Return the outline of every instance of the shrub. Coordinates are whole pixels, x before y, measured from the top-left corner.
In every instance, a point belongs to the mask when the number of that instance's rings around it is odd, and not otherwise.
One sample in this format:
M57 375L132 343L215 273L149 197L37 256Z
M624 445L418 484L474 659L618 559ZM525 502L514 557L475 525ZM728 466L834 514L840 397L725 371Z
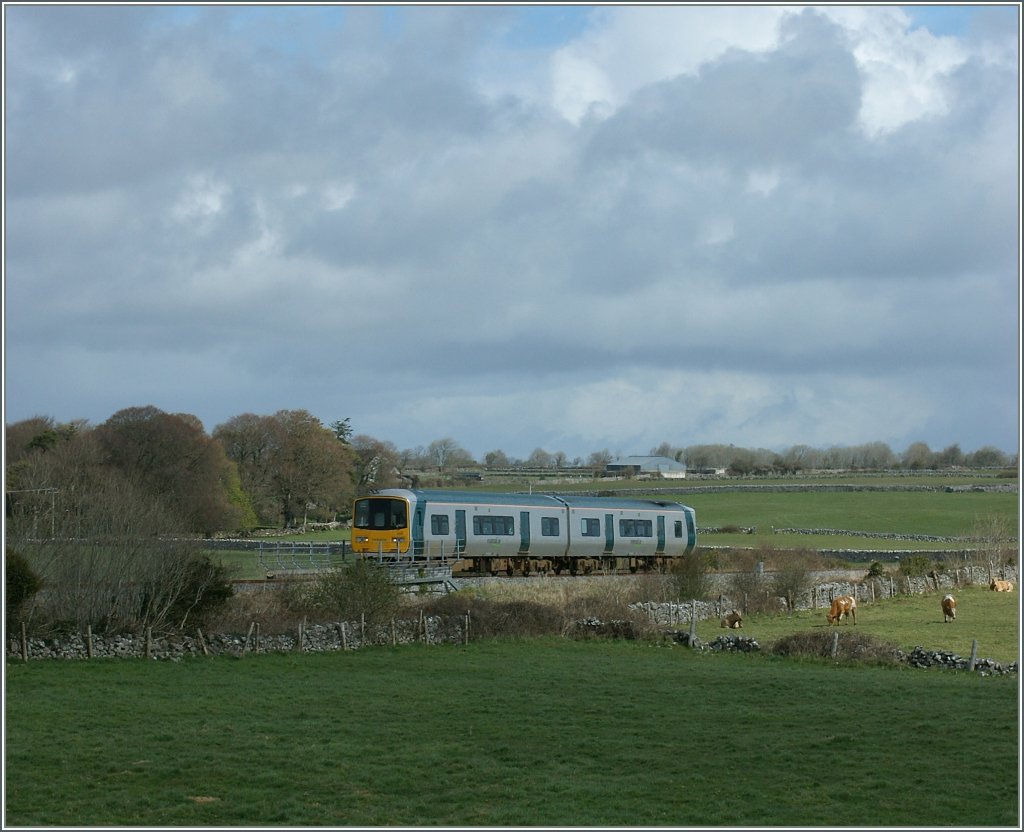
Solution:
M673 563L669 573L675 592L676 597L682 599L704 599L710 596L712 588L711 569L710 558L698 549L676 559Z
M34 596L42 586L42 580L32 569L25 558L19 553L12 551L7 551L5 558L5 596L7 629L11 631L25 603Z
M168 620L183 629L187 623L205 626L210 616L220 610L235 594L226 567L218 564L213 564L207 556L199 556L188 561L184 568L181 584L168 610Z
M871 563L865 578L880 578L886 576L886 571L884 566L881 562L876 560Z
M402 598L402 589L392 581L387 571L366 560L360 559L336 569L328 570L318 573L314 580L294 593L292 599L292 605L300 605L312 611L332 617L336 620L356 620L365 615L368 624L383 624L396 615L401 606Z
M911 555L900 560L899 573L905 577L922 577L931 570L931 562L927 556L921 555Z
M787 657L818 658L833 658L832 653L833 644L837 645L835 660L876 664L899 664L902 654L898 647L868 634L856 632L843 632L835 643L836 630L826 631L819 630L796 633L779 639L772 644L769 651L773 655Z
M527 637L560 634L564 625L562 612L552 605L523 600L501 601L476 598L460 594L451 594L429 602L423 608L424 614L451 617L462 617L469 613L471 635L475 638L506 637Z

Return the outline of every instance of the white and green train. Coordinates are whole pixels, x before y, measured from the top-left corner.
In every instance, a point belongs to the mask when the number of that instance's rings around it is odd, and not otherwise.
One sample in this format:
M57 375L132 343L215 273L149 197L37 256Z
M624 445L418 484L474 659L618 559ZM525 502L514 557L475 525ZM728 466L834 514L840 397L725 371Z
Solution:
M675 502L571 495L515 494L408 489L389 489L359 497L354 501L352 547L355 553L401 559L436 558L466 561L473 572L497 574L500 570L509 574L551 570L575 574L599 569L632 571L665 568L673 559L693 551L696 545L695 509Z

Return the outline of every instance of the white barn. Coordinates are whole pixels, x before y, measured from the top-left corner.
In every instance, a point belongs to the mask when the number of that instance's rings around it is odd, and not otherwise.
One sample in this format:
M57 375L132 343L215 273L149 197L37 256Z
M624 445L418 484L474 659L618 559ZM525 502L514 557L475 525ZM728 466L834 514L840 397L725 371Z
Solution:
M633 476L657 476L670 479L685 479L687 469L685 464L663 456L629 456L618 458L606 464L606 472L610 474Z

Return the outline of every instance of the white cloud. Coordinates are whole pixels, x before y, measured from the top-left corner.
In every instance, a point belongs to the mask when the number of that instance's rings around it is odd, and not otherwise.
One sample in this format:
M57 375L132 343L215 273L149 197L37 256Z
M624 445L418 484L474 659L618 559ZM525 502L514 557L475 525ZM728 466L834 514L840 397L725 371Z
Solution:
M209 428L241 412L306 407L327 421L349 416L357 430L410 448L449 435L479 455L498 448L524 458L537 446L584 457L596 449L641 453L663 442L778 446L883 441L1012 447L1016 440L1019 149L1018 68L996 40L934 38L891 7L596 7L575 40L555 46L495 44L486 14L403 6L412 26L376 28L370 6L324 35L266 50L285 30L261 29L258 46L230 24L230 8L180 19L138 10L134 26L104 6L103 22L79 34L88 12L70 7L9 9L8 87L17 103L7 111L6 380L9 417L104 418L155 395L174 412L194 412ZM72 95L51 73L76 66ZM66 377L91 365L89 388ZM175 365L178 350L204 357ZM117 370L128 354L133 372Z

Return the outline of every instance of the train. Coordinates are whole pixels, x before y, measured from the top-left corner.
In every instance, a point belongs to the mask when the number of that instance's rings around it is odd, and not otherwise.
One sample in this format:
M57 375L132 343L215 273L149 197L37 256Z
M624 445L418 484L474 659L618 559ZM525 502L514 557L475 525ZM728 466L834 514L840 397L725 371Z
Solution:
M354 500L351 547L356 554L394 560L442 559L457 565L460 571L496 575L503 571L508 575L567 571L573 575L601 570L614 571L664 570L675 559L692 552L696 546L696 520L694 508L670 501L574 495L494 493L395 488L357 496Z

